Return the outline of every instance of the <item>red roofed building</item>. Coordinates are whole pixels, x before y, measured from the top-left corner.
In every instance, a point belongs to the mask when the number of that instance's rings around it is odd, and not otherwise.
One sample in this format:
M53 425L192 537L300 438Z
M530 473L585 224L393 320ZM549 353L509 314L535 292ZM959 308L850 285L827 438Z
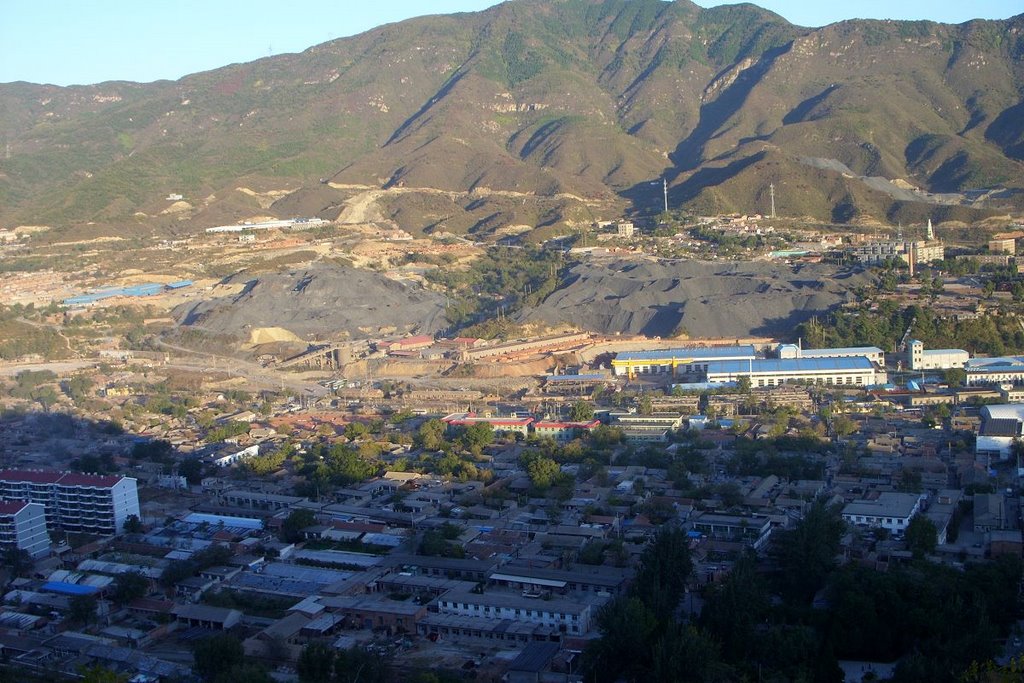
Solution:
M387 346L389 353L404 351L409 351L426 348L434 344L434 338L429 335L417 335L390 342Z
M600 420L595 419L587 422L565 421L540 421L533 423L532 428L537 437L550 437L560 442L569 441L584 434L589 434L601 424Z
M136 482L134 478L66 472L28 470L0 470L0 501L27 501L45 506L46 526L70 532L108 536L120 533L127 516L140 514Z
M473 413L456 413L441 419L450 428L463 428L482 423L487 423L491 425L495 433L519 433L526 437L529 432L529 427L534 419L530 417L520 418L510 417L506 418L484 417L477 416Z

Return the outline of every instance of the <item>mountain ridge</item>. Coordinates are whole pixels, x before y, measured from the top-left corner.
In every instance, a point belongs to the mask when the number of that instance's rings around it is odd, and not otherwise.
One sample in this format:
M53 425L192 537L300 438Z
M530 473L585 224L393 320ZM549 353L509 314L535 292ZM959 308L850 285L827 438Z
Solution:
M331 186L356 185L455 192L450 199L412 192L384 196L378 205L384 217L416 232L445 231L491 237L503 226L525 224L556 232L603 217L660 210L660 178L670 181L670 205L700 212L765 212L765 188L775 182L780 213L826 221L972 220L1022 210L1024 198L1024 14L1004 21L977 20L963 24L850 20L815 29L795 26L772 13L749 4L702 9L685 0L560 0L512 0L480 12L415 18L287 54L144 85L120 81L66 88L21 83L0 84L0 130L7 152L0 162L0 224L45 223L80 232L91 221L111 230L185 232L245 218L264 208L235 188L291 191L281 206L335 219L349 197ZM874 176L920 188L913 201L862 182ZM186 194L191 210L164 215L169 193ZM806 158L830 159L854 174L804 164Z

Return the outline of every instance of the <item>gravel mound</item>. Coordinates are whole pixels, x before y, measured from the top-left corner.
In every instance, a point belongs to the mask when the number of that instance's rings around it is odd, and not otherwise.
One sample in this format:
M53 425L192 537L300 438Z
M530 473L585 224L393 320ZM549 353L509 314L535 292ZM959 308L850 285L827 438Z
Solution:
M668 337L683 333L693 337L790 336L796 325L854 298L851 290L870 281L870 276L862 271L840 270L832 266L813 264L794 266L772 262L620 261L605 263L586 263L572 267L567 283L550 295L536 308L522 314L524 320L574 324L586 330L603 333L624 333Z
M317 264L301 269L256 276L241 273L228 279L224 284L245 284L239 293L179 307L175 312L176 319L184 326L192 326L212 333L231 335L248 341L252 329L274 327L283 328L307 340L335 338L346 335L356 338L365 338L380 333L433 333L447 326L444 296L416 286L406 285L370 271L324 264Z

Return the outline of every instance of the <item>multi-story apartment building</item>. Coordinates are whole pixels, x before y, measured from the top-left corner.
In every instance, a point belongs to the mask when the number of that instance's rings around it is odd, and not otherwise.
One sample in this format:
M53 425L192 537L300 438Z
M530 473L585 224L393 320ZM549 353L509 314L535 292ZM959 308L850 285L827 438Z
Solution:
M51 528L58 528L66 532L102 535L113 535L121 532L128 515L140 515L136 479L127 477L35 470L0 470L0 500L38 503L44 506L46 525Z
M5 551L12 548L24 549L31 557L36 558L48 555L50 548L50 540L47 534L44 505L22 501L11 501L9 502L0 502L0 549Z

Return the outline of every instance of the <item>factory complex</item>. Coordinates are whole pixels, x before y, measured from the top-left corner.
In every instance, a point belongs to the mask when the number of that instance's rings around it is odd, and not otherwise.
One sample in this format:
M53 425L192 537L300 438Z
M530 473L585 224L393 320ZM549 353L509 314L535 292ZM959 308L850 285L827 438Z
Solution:
M694 347L619 353L611 363L614 374L628 377L669 375L687 383L698 382L722 383L738 381L741 377L749 377L752 387L775 386L790 383L826 385L846 385L862 387L883 384L887 381L883 352L876 347L804 350L795 345L785 344L774 348L771 358L758 356L754 346L748 345L698 348Z

